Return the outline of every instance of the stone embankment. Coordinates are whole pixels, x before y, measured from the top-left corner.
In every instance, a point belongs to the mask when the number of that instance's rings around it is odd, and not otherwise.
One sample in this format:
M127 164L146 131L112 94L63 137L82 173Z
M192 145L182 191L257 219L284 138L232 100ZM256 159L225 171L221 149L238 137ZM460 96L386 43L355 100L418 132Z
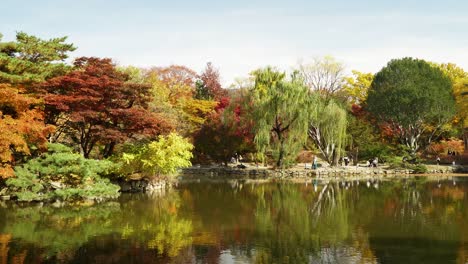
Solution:
M264 179L287 178L306 178L323 177L346 176L365 176L378 175L382 177L411 174L415 174L414 170L406 169L390 169L383 167L372 168L352 166L344 167L331 167L312 169L300 167L284 170L276 170L263 167L259 168L255 166L247 166L246 168L228 167L223 167L218 166L214 167L193 167L181 170L179 179L210 178L244 179ZM430 167L428 169L427 174L438 174L467 173L468 168L459 166L434 166L434 168Z
M132 193L141 192L151 192L163 190L169 187L170 187L170 183L168 181L160 179L150 180L141 178L141 179L122 180L114 183L119 185L120 187L120 191L123 192L128 192Z

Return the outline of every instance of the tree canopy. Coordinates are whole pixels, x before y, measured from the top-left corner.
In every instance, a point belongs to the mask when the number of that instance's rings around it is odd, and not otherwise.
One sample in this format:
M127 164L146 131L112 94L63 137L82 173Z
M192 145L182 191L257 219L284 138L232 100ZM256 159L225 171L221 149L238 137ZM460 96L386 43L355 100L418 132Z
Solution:
M150 86L126 82L129 76L118 71L110 59L89 58L83 57L76 59L75 64L76 70L62 76L51 79L42 86L45 92L46 111L48 123L57 126L58 133L57 138L63 133L80 146L80 152L87 158L98 143L106 146L103 155L108 156L112 153L114 145L137 135L157 136L163 132L170 130L170 126L156 114L148 111L148 103L150 99Z
M253 115L255 122L255 142L262 152L271 150L276 162L276 166L282 168L289 165L295 159L298 152L306 141L307 137L307 130L309 122L309 115L310 103L309 90L297 75L293 75L290 80L285 79L285 73L280 72L272 68L269 67L253 72L255 79L255 86L253 92L255 106Z
M452 118L455 112L455 104L452 92L452 85L450 79L439 69L422 60L410 58L392 60L380 71L376 74L372 83L366 103L368 111L381 123L385 123L398 137L401 143L407 145L413 154L423 145L429 144L435 131L439 129ZM422 141L423 134L428 132L430 129L432 134L427 136L425 142Z
M306 86L313 90L318 92L324 96L331 96L335 94L340 91L343 87L345 83L345 69L343 64L331 56L325 56L321 58L314 58L311 63L301 63L298 70Z
M19 84L27 84L41 82L49 78L61 75L71 68L62 62L68 58L68 53L76 49L73 44L65 43L68 37L53 38L48 40L44 40L32 35L29 35L23 32L18 32L16 38L16 42L0 42L0 82Z
M13 167L16 162L20 162L24 156L29 156L38 150L46 150L47 135L53 131L53 127L44 125L44 117L38 99L29 96L22 93L24 89L6 84L0 84L0 174L0 178L4 178L13 176Z
M150 177L174 174L178 168L182 168L191 166L190 160L193 156L191 150L193 149L193 145L186 139L174 133L172 133L167 136L159 136L157 141L153 141L142 146L135 146L131 151L122 153L121 162L124 164L121 168L121 173L128 175L134 173L141 173L143 176Z
M337 165L339 159L343 154L347 139L347 127L348 123L346 110L338 104L332 100L324 100L320 98L314 99L315 105L315 114L310 116L310 123L308 133L325 160L332 165Z
M370 73L365 73L354 70L352 72L353 76L345 78L346 82L343 89L347 94L348 99L351 104L361 104L365 102L367 98L368 91L374 78L374 74Z

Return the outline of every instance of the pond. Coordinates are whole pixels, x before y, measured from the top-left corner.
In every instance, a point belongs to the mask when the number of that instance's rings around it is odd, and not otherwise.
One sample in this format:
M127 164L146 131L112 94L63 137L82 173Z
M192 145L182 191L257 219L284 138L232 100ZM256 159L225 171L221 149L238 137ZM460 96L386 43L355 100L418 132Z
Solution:
M300 183L284 182L265 183L232 181L228 182L197 182L180 184L172 190L155 194L125 194L116 200L94 204L83 202L70 206L46 205L35 204L26 206L2 202L0 208L0 264L11 263L468 263L468 178L456 177L438 180L419 177L388 181L372 179L326 182L314 180Z

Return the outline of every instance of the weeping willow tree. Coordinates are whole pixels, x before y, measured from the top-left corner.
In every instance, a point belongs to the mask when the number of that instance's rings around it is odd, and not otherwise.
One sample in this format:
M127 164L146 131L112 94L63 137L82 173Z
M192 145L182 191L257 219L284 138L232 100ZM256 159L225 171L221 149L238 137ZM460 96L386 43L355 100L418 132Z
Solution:
M270 151L276 161L276 167L283 168L289 166L294 160L307 139L307 134L310 104L310 98L308 88L303 85L301 80L294 73L288 81L285 77L285 73L280 72L269 67L252 72L255 79L255 85L253 91L254 104L255 104L253 116L256 123L255 130L255 142L262 153Z
M345 110L338 104L331 100L319 102L321 100L316 99L319 104L316 110L316 114L311 117L311 121L308 132L310 137L320 151L325 160L332 166L337 165L339 159L344 151L344 148L348 137L346 128L347 126L347 115Z

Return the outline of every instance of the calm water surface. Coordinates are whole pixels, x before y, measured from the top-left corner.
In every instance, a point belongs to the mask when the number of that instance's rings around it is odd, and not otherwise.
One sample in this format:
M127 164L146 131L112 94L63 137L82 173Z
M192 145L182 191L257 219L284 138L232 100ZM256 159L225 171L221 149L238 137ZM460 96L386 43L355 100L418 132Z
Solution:
M237 182L211 183L188 183L179 185L176 189L162 194L144 195L123 195L117 200L94 205L83 203L72 207L44 206L19 206L12 203L0 203L0 264L13 263L462 263L468 263L468 178L456 178L434 181L424 178L413 178L391 181L364 180L360 181L289 183L253 183Z

